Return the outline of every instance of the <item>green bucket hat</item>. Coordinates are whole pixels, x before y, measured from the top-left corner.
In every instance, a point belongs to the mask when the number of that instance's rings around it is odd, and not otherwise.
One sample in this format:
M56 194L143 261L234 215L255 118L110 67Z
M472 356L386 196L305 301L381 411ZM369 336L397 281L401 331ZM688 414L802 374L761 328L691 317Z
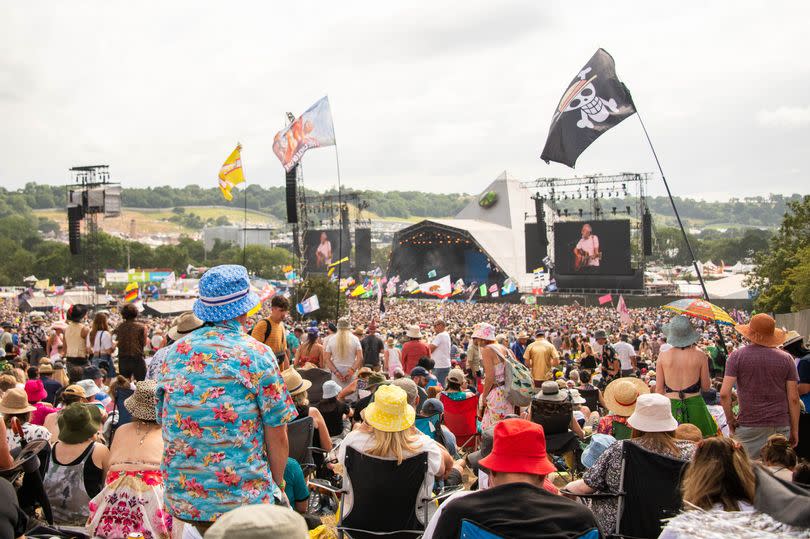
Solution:
M86 441L98 432L102 422L101 412L97 406L93 404L81 403L73 403L66 407L59 415L57 421L59 429L58 440L68 444L78 444Z

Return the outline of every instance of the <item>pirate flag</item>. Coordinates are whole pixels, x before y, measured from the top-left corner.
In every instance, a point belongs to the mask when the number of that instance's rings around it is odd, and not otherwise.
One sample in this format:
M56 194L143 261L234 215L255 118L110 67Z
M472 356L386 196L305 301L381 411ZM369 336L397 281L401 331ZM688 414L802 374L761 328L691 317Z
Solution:
M546 163L553 161L561 163L573 168L580 154L602 134L636 112L630 93L624 85L617 77L613 58L604 50L599 48L593 56L573 80L563 95L553 116L546 143L541 156Z

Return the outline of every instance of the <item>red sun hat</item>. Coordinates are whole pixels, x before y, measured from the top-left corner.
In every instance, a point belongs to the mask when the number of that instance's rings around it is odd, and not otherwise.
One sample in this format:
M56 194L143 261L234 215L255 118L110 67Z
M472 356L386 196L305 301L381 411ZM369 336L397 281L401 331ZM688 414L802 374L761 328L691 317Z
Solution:
M25 383L25 389L29 403L32 404L41 401L47 397L47 393L41 380L30 380Z
M501 421L494 427L493 438L493 448L490 454L480 461L480 466L497 473L521 473L544 476L557 470L548 458L546 450L546 442L543 428L539 425L523 419L514 418Z

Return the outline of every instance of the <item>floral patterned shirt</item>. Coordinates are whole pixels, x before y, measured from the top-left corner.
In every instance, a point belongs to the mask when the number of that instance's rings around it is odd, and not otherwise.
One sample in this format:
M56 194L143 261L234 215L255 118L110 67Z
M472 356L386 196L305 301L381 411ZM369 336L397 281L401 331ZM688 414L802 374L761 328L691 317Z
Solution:
M225 512L244 505L273 502L273 494L280 492L273 481L264 445L265 440L263 426L277 427L296 418L296 410L278 369L276 359L270 348L247 335L237 321L226 321L200 328L171 346L157 376L157 419L163 425L164 455L161 469L165 478L165 502L170 513L181 520L212 521Z

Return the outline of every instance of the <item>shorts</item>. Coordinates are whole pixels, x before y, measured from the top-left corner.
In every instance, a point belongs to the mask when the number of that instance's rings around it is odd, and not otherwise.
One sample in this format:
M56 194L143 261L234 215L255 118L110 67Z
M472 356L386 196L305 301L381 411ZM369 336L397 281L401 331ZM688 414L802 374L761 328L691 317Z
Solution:
M786 426L738 426L735 430L733 438L740 442L745 448L748 454L751 459L759 459L761 449L766 443L769 437L774 434L782 434L788 439L790 432L790 427Z
M119 374L127 378L133 378L137 381L143 381L146 377L146 364L143 357L133 356L124 356L119 358Z

